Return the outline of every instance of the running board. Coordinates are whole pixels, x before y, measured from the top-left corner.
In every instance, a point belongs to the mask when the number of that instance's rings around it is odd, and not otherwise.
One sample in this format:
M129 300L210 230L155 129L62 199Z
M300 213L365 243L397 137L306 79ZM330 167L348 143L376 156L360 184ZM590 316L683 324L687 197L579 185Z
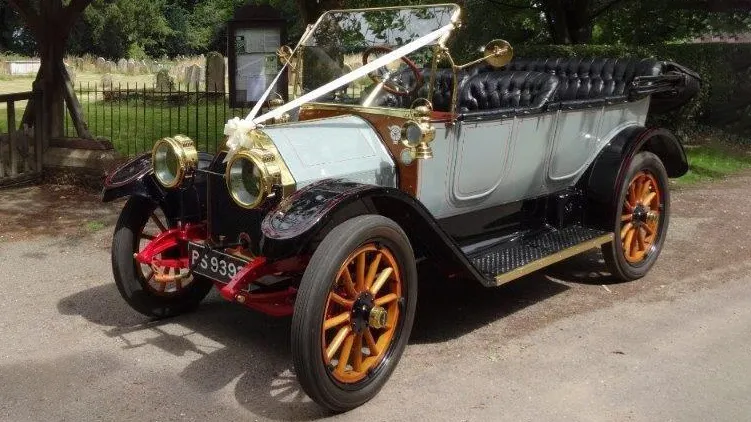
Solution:
M577 226L564 229L547 231L538 235L490 247L468 256L469 260L485 278L483 284L487 287L498 286L578 254L612 241L614 234Z

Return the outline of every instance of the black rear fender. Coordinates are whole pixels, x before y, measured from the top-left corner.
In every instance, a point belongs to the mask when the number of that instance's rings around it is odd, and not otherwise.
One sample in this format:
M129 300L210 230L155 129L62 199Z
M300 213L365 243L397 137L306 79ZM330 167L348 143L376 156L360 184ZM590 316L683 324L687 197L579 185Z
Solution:
M262 223L262 255L274 260L312 254L318 244L334 227L351 218L367 214L377 214L391 219L401 226L410 239L417 258L425 257L439 263L444 270L454 272L463 272L475 277L481 277L454 242L438 225L435 219L419 201L397 189L362 184L340 180L325 180L305 187L270 211Z
M688 170L688 164L686 155L682 145L678 138L668 130L660 128L654 129L649 129L639 126L632 126L623 130L612 139L603 149L590 167L586 176L582 178L582 184L587 196L586 222L589 226L608 231L612 230L612 220L616 214L620 212L616 204L616 196L631 162L637 153L641 151L649 151L658 156L665 166L669 177L674 178L684 175Z

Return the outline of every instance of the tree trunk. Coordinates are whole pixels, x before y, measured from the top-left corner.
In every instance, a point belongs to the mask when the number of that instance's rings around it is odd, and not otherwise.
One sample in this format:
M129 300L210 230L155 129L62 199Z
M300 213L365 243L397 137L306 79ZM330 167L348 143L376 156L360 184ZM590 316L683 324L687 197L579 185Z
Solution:
M592 24L590 15L592 4L591 0L544 0L544 12L552 40L556 44L578 44L590 42L592 37Z

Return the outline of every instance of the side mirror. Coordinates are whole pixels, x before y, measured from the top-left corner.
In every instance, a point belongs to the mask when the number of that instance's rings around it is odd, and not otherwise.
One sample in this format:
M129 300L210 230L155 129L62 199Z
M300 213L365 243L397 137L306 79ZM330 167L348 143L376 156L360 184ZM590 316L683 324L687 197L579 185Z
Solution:
M485 46L484 51L485 55L484 59L486 63L493 67L498 68L505 66L513 59L513 49L509 43L504 40L497 39L491 41Z

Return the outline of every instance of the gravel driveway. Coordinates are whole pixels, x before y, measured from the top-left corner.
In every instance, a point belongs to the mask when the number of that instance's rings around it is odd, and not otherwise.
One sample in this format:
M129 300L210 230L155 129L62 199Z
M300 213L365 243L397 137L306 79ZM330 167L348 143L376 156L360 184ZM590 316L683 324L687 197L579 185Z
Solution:
M380 395L364 406L334 419L380 421L411 419L436 421L537 420L748 420L751 410L751 265L747 227L751 227L751 176L745 175L720 182L674 191L671 226L662 256L648 278L632 283L612 285L595 251L495 289L486 290L460 281L421 290L415 329L403 360ZM101 205L92 194L65 187L46 186L0 191L0 285L5 292L0 299L0 421L310 420L329 416L301 393L293 375L289 347L289 319L272 319L211 296L197 313L155 323L129 309L122 301L112 281L108 248L119 205Z

